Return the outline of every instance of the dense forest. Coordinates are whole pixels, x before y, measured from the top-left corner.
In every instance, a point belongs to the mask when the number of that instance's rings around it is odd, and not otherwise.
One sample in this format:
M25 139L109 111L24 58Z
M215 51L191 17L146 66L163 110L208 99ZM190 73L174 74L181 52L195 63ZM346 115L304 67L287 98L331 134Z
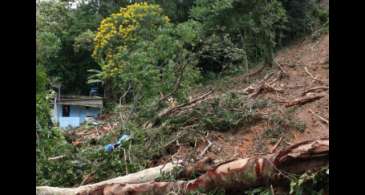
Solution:
M236 129L248 129L261 123L269 126L261 136L269 139L284 149L282 142L290 142L288 128L300 133L308 129L303 123L293 117L297 105L316 100L328 95L310 93L302 99L285 102L285 113L276 113L277 106L260 95L264 91L279 93L286 92L282 85L273 85L278 81L294 77L292 83L301 81L287 69L291 64L280 60L280 52L302 41L310 41L313 48L322 43L322 37L328 34L328 1L312 0L153 0L147 1L119 0L36 0L36 153L37 157L36 174L37 186L77 187L133 173L170 162L182 144L192 149L189 154L197 163L213 147L209 136L215 132L226 133ZM62 94L68 94L88 96L91 88L96 88L103 101L102 117L97 125L87 123L78 128L64 131L51 121L53 101L58 92L57 85ZM290 174L284 182L267 182L263 185L253 184L242 190L241 194L276 194L309 194L322 194L328 190L328 168L322 166L318 171ZM175 170L159 176L155 181L174 181L204 177L204 171L181 175L182 170ZM316 69L307 69L307 63L302 72L311 83L320 83L320 88L313 85L310 91L327 90L324 79L312 75ZM228 188L220 187L219 181L214 188L195 190L192 194L231 194ZM129 139L111 152L105 152L103 146L115 142L120 135L129 135ZM204 151L196 153L198 146L204 147ZM268 111L273 115L263 116L262 111ZM229 91L243 85L243 90ZM325 117L317 116L325 125ZM94 137L89 134L95 131Z

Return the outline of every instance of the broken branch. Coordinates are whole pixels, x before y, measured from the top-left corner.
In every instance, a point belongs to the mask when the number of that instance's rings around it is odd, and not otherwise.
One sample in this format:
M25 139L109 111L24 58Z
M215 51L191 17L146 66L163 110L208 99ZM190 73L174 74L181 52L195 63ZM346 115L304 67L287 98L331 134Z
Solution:
M181 81L183 76L184 70L186 66L186 64L182 65L180 69L181 69L180 72L179 76L176 81L174 87L173 91L168 95L164 96L159 100L160 102L164 101L175 94L178 90L180 86Z
M93 175L94 175L96 171L94 171L92 172L84 177L84 178L80 184L81 187L83 185L92 182L89 180L91 180Z
M280 144L283 138L284 137L280 137L280 138L274 146L271 151L271 153L274 153L277 148Z
M325 81L315 78L317 77L312 76L314 75L310 73L306 66L304 66L305 71L313 80L318 81L323 83Z
M316 86L318 87L314 87L307 90L302 93L302 97L303 96L310 92L318 90L326 90L330 88L326 86Z
M310 95L306 94L308 95L302 98L296 98L296 99L292 101L287 103L287 104L284 106L289 107L297 105L300 105L310 102L314 101L321 98L325 96L325 94L316 94Z
M322 121L326 123L327 124L329 124L329 121L323 117L318 114L317 114L313 111L310 109L309 108L309 112L318 118Z
M204 155L212 145L212 142L211 141L207 139L208 143L208 144L199 155L198 157L199 159L203 157Z
M56 160L61 159L65 157L65 155L59 155L61 156L57 156L48 158L48 160L52 161L50 160Z
M276 64L278 66L282 73L285 73L283 74L287 76L288 74L283 68L281 64L274 60L273 59L274 64Z
M275 73L270 73L266 75L264 79L260 81L256 84L251 85L244 89L243 92L249 94L248 98L254 98L261 92L266 90L266 91L283 92L283 89L279 89L274 87L273 86L274 83L281 78L282 74L283 73L279 71L278 73L277 71L277 76L269 82L268 81L272 76Z
M213 90L209 90L208 92L188 102L171 108L167 108L158 114L156 118L152 120L153 122L150 121L144 124L145 129L146 128L154 126L157 120L175 112L176 112L187 106L195 103L204 99L209 96L209 95L213 93Z

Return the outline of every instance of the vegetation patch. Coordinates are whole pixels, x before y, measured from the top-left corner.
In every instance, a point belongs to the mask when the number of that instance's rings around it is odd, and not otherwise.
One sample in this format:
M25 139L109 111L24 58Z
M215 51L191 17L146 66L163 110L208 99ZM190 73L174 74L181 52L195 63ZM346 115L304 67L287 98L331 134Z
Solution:
M282 116L277 114L272 114L268 119L267 123L269 127L264 131L263 136L266 138L270 138L272 139L272 143L274 143L281 137L287 137L291 135L291 130L296 130L303 133L306 127L305 123L294 118L292 114L290 114L294 111L289 111L291 112L288 112Z

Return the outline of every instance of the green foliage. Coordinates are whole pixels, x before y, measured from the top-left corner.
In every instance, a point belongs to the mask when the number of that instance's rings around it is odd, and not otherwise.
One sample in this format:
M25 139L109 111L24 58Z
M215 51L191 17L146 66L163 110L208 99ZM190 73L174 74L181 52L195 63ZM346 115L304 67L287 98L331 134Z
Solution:
M80 36L75 37L74 45L74 49L76 53L78 53L82 51L87 51L91 52L93 49L93 42L95 35L95 33L88 29L89 30L87 30L79 35Z
M90 74L87 81L88 84L101 83L103 83L103 72L99 70L95 69L89 69L88 71Z
M257 121L258 117L255 112L255 108L251 103L246 104L244 103L246 99L242 97L236 96L238 95L231 93L233 94L229 94L229 97L223 97L221 101L216 99L211 103L209 107L204 107L201 113L206 113L205 117L202 117L203 126L208 130L218 130L222 131L238 127L245 126L249 125Z
M70 8L68 3L60 1L39 1L37 5L37 63L42 63L49 78L58 77L62 85L62 93L84 94L88 94L89 88L86 84L87 76L86 70L88 69L97 68L97 65L91 57L90 51L86 50L93 46L89 44L91 36L89 31L95 31L101 18L99 15L92 11L90 7L84 5L84 4L75 9Z
M50 32L37 32L36 47L36 55L37 63L43 64L47 64L50 58L56 56L57 56L58 53L61 47L61 42L60 40L54 33Z
M294 118L292 112L294 111L290 111L283 115L272 114L269 118L268 123L270 127L266 129L263 135L268 138L272 138L276 139L281 137L284 136L290 136L290 131L293 130L293 129L303 133L306 127L305 123Z
M176 27L176 31L175 31L178 36L184 43L184 44L188 44L190 46L195 46L199 41L199 37L203 30L200 22L198 22L194 20L188 20L188 21L181 23L177 24Z
M255 111L266 106L266 104L260 104L250 101L244 96L233 93L231 93L215 99L208 102L204 102L199 105L189 112L174 117L170 119L165 119L167 124L174 126L170 128L182 127L188 125L194 124L195 128L204 131L208 130L225 131L231 129L239 127L252 125L260 119L259 115Z
M45 92L46 90L47 80L47 76L43 66L41 65L37 65L36 70L36 94L41 94Z
M281 193L277 193L279 194L302 195L304 194L321 195L329 192L329 167L325 167L321 169L313 172L312 171L308 171L297 177L293 177L290 181L290 185L284 188L281 188ZM270 195L272 194L271 190L269 186L264 186L245 191L245 194L250 195Z
M37 64L36 73L36 158L37 156L36 165L36 178L37 184L44 185L68 185L68 181L73 181L77 176L77 171L69 168L68 162L60 164L48 160L49 157L71 153L70 146L66 142L60 130L59 129L50 127L50 106L54 96L48 88L48 78L45 69L42 64Z
M137 6L135 11L144 10L145 15L122 16L120 10L131 3L127 0L93 0L89 1L79 1L76 8L71 8L68 1L37 1L37 60L41 60L50 78L58 76L63 85L63 93L86 94L89 87L86 83L88 69L95 69L99 67L90 54L93 49L96 59L101 66L114 66L106 69L113 70L124 63L107 59L107 52L112 48L113 54L123 52L126 48L119 48L124 41L124 46L128 46L127 51L131 50L134 40L152 41L166 23L165 13L176 25L176 38L183 42L183 47L194 54L198 61L197 66L205 69L218 71L228 69L236 69L238 65L247 65L246 69L263 60L269 63L272 59L272 54L276 47L307 33L328 21L328 11L320 8L315 0L298 0L292 1L284 0L264 1L250 0L246 1L234 0L200 0L168 1L156 0L147 6ZM124 22L122 31L115 29L116 37L108 28L112 28L113 24L106 22L108 27L105 33L99 36L98 40L106 40L109 44L103 48L91 41L101 21L107 18L121 23L116 22L114 27L119 26ZM315 33L314 37L326 31L327 28L323 28ZM102 30L103 24L100 24L99 35ZM125 23L129 23L127 29L123 27ZM129 41L125 39L128 33ZM135 26L138 22L141 25ZM141 0L136 2L146 2Z
M36 10L36 25L37 31L50 32L54 33L58 36L66 35L66 32L64 30L68 28L69 26L70 13L68 8L67 3L59 1L37 1Z
M186 21L189 17L189 13L191 8L192 7L195 0L176 0L172 1L160 0L153 0L152 2L159 4L163 10L165 15L169 16L173 22L177 23Z
M322 168L321 170L314 172L307 172L303 174L297 178L293 179L290 184L290 190L289 194L301 195L304 194L310 194L319 195L329 191L329 168Z
M273 52L275 47L275 37L280 36L280 31L284 26L286 19L285 11L279 2L275 0L270 2L253 0L247 1L223 0L225 1L211 0L197 0L195 5L191 10L191 17L202 24L204 30L200 36L202 40L196 51L205 50L210 51L213 60L206 61L207 52L203 52L199 55L200 63L209 68L218 67L212 70L223 71L221 67L228 66L233 63L245 65L254 64L263 60L271 64ZM221 50L226 49L226 51L214 52L220 49L222 46ZM216 61L216 59L225 59L225 60Z
M313 31L319 25L325 23L328 19L328 11L326 11L320 7L318 1L314 0L280 0L280 1L285 9L287 14L288 22L285 29L283 30L282 43L286 43L300 37Z
M245 50L236 46L232 41L228 34L224 34L221 36L217 36L215 33L205 40L200 49L197 53L200 57L198 66L206 72L213 72L218 73L223 72L228 70L226 69L231 69L235 66L247 65L248 63L246 60L247 58Z
M74 186L79 185L86 175L92 175L94 181L96 182L126 174L126 166L129 172L135 172L146 167L139 164L143 160L138 160L133 163L124 161L124 155L123 148L116 149L111 153L105 153L102 146L116 141L110 133L95 143L84 143L79 149L67 142L60 129L56 128L44 129L46 128L39 128L37 130L39 137L37 144L37 185L64 186ZM58 156L60 155L64 155L63 159L51 160L47 159L50 157ZM126 148L131 142L127 142L122 146ZM139 155L137 159L141 159ZM134 150L130 152L133 154Z
M50 119L49 116L50 111L49 106L50 100L49 102L50 96L48 93L47 86L47 76L43 66L41 65L37 65L36 72L36 119L38 124L39 122L39 126L43 127L47 127Z
M198 34L201 40L199 45L193 51L207 50L211 51L213 60L207 61L206 56L206 52L200 52L199 59L199 64L203 65L203 69L212 70L212 66L218 72L224 70L220 67L231 64L230 56L223 52L214 52L217 45L212 44L212 36L221 37L218 41L224 49L233 48L227 53L237 53L240 58L240 62L249 66L263 61L270 64L273 58L273 54L276 48L283 45L296 38L313 31L319 24L328 21L328 13L319 7L319 3L313 0L299 1L290 1L282 0L268 1L247 0L249 1L229 0L197 0L191 10L191 18L196 21L201 23L203 31ZM216 59L220 59L228 57L226 61L215 62ZM229 44L224 44L228 40L223 38L229 34Z
M188 195L222 195L229 194L228 192L227 194L225 190L218 187L216 187L216 189L211 190L207 192L206 192L203 190L199 189L196 191L192 192L188 192Z
M266 187L257 187L259 188L250 189L252 190L247 190L245 193L248 195L274 195L271 192L270 188Z
M72 152L70 145L68 145L61 132L58 128L53 128L43 127L38 124L36 129L37 133L37 141L36 154L37 158L36 165L36 180L38 185L67 185L71 182L77 177L77 173L75 169L71 168L67 160L61 159L62 163L58 163L47 159L47 158L62 155L70 155Z
M116 95L124 93L128 88L132 89L132 96L140 100L141 104L148 103L160 95L160 93L166 94L172 91L178 78L183 75L180 81L180 90L176 96L180 97L186 95L187 90L199 77L198 71L194 69L194 55L183 47L195 37L189 33L189 26L179 26L179 29L185 29L185 32L180 33L175 30L174 26L168 23L169 21L167 17L162 15L162 12L158 5L152 5L144 3L130 5L126 8L122 8L120 12L116 13L102 21L101 25L96 35L95 42L96 46L93 54L95 58L100 63L103 73L104 79L111 79L111 86Z
M87 1L81 1L83 2L79 5L79 9L84 9L86 13L87 12L96 13L101 16L100 17L104 18L110 16L111 14L116 12L120 10L121 7L124 7L130 4L131 0L89 0Z

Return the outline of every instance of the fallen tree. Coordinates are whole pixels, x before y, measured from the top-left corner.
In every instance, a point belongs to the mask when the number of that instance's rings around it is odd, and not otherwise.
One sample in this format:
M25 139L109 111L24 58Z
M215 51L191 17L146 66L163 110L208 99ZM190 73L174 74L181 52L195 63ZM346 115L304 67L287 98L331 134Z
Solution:
M169 173L174 169L182 166L182 160L177 162L171 162L166 164L151 168L138 172L115 178L97 183L88 185L81 186L76 188L63 188L43 186L37 187L37 195L64 195L77 194L84 191L88 191L92 192L99 188L100 186L104 186L109 184L120 183L138 183L150 181L154 180L164 173Z
M196 103L205 99L211 94L213 93L213 90L209 90L209 91L198 97L186 103L179 105L176 106L171 108L167 108L157 114L157 116L151 121L146 122L143 126L146 128L150 128L154 126L158 120L171 114L175 112L177 112L183 109L183 108Z
M243 93L249 94L248 95L249 98L254 98L258 96L258 94L259 94L264 91L271 92L278 92L282 93L283 91L283 89L277 88L274 87L274 83L286 75L283 71L278 71L275 76L276 77L273 77L274 73L272 72L265 75L264 79L247 87L243 90Z
M307 141L293 145L288 148L272 154L268 154L261 157L256 157L234 160L209 169L206 173L195 179L186 181L182 180L175 181L159 182L153 181L156 175L147 179L143 179L134 176L146 174L146 170L140 172L94 184L83 186L76 188L59 188L43 186L37 188L37 195L43 195L54 194L58 195L69 194L88 195L105 194L166 194L172 191L180 194L184 194L188 192L199 190L209 191L218 187L224 189L238 189L243 190L262 185L266 185L284 179L292 174L301 174L308 170L318 169L328 165L329 145L329 140L327 138L319 140ZM161 170L162 166L148 169L156 173L156 170ZM168 167L172 168L175 166L171 163ZM129 179L131 178L139 178L137 179Z

